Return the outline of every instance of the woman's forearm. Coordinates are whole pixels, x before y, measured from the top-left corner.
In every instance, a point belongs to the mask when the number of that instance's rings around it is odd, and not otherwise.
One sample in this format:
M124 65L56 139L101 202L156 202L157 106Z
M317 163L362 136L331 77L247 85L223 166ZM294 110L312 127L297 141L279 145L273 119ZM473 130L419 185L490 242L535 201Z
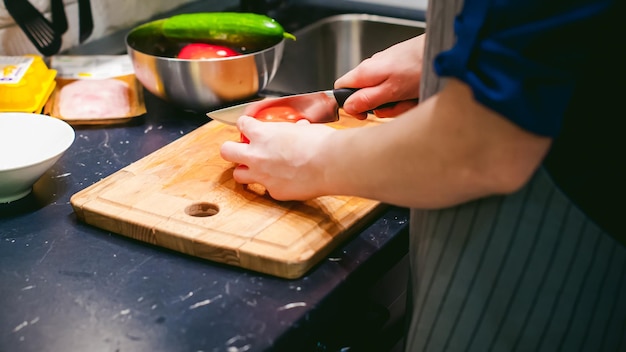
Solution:
M453 205L469 200L489 195L513 192L523 185L540 163L550 145L551 140L525 131L494 112L475 102L469 88L459 81L451 80L449 84L439 93L398 118L380 126L341 131L328 141L331 145L318 155L318 163L327 163L321 193L357 195L403 206L435 208Z

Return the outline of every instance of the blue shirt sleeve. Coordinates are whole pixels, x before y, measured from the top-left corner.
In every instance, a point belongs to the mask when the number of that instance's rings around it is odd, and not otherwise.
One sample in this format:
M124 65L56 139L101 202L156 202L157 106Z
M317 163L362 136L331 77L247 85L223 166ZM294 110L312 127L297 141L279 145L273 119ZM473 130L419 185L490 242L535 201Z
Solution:
M434 60L435 71L441 76L455 77L470 86L477 101L504 116L522 128L541 135L554 137L558 135L566 111L577 83L577 71L594 68L586 66L595 50L601 50L599 44L602 40L602 22L613 2L622 0L466 0L462 10L455 20L456 44L449 50L441 53Z

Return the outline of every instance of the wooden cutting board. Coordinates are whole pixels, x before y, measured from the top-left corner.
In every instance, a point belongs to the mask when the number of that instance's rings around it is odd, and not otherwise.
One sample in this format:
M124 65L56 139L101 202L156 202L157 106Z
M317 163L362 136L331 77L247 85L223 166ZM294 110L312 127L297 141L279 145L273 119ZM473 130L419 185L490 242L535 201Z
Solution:
M211 121L177 140L77 193L71 197L71 205L80 220L97 227L142 241L191 255L284 278L298 278L323 259L343 241L384 208L379 202L355 197L327 196L304 202L285 202L275 201L253 186L247 188L232 179L234 164L223 160L219 154L219 147L225 140L239 140L239 132L235 127ZM372 115L364 122L342 115L339 121L330 125L338 129L383 123Z

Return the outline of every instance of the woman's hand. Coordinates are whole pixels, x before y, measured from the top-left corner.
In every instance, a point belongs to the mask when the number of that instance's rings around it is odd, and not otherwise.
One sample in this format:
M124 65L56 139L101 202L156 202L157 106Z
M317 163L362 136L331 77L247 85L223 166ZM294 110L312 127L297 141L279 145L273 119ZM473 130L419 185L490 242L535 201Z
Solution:
M461 81L451 78L437 94L419 103L417 107L388 122L366 127L339 129L302 120L297 122L262 122L247 116L239 118L237 128L250 139L250 143L225 142L220 149L223 159L240 164L234 171L234 179L243 184L258 183L264 186L276 200L305 200L324 195L345 195L362 197L400 206L432 209L455 205L485 196L515 192L527 182L543 159L551 144L551 139L530 133L475 100L471 88Z
M223 144L220 151L222 157L226 160L239 164L232 173L236 182L247 184L258 183L264 186L273 198L279 200L307 200L323 194L323 188L326 181L324 174L325 166L315 158L325 146L326 139L336 130L330 127L319 124L311 124L306 120L301 120L295 123L289 122L263 122L249 116L242 116L237 123L238 130L249 139L250 144L228 141Z
M420 35L390 47L365 60L352 70L335 81L335 88L347 87L361 89L347 99L343 107L344 111L361 119L367 118L367 112L385 103L398 102L395 106L374 111L378 117L391 117L399 115L417 105L422 69L422 64L425 36Z

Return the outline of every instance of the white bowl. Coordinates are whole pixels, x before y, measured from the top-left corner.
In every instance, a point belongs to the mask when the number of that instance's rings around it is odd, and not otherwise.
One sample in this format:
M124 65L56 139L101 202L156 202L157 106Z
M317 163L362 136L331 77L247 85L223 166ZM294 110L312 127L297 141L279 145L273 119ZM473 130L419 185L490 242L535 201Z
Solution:
M45 115L29 113L0 113L0 203L7 203L24 197L30 193L33 185L62 155L73 143L75 136L74 129L67 123L59 119Z

